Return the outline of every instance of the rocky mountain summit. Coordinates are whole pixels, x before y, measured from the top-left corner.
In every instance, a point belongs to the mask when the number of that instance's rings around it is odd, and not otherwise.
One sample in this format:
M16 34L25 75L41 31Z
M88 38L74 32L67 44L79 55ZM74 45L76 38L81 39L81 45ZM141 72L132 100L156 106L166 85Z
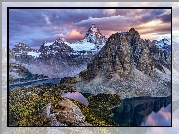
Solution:
M157 46L152 44L151 40L145 40L141 39L139 34L134 28L130 28L129 32L124 32L112 34L108 39L105 46L100 50L98 54L96 54L94 59L87 65L87 69L79 73L80 78L90 84L98 84L99 80L100 85L109 88L106 84L109 82L108 84L112 82L115 86L114 82L118 82L122 83L123 82L130 87L135 80L135 87L133 88L139 89L138 85L144 85L139 88L146 86L145 87L153 90L149 84L156 83L152 85L157 84L155 88L159 88L159 84L164 90L164 85L168 85L167 90L170 89L171 65L171 54L164 51ZM141 82L142 78L145 81L144 76L146 79L146 83ZM106 83L101 82L103 78L106 79ZM161 81L166 84L161 84L155 81ZM126 88L126 86L121 86L122 88ZM120 88L116 86L115 89ZM144 87L141 91L145 89ZM163 80L164 78L165 76L165 80ZM138 79L133 79L136 78Z
M96 26L97 25L93 24L92 25L87 32L85 38L83 38L87 40L87 42L88 42L96 44L98 46L100 46L105 45L105 44L107 40L105 37Z
M39 58L45 58L45 60L48 56L49 58L52 57L65 57L69 55L70 55L70 53L74 50L71 47L66 44L65 43L65 39L61 37L59 37L53 42L49 42L45 41L38 51L42 54L39 55Z
M58 110L60 109L53 110L53 113L50 112L50 111L52 104L50 103L46 106L42 114L45 115L44 118L50 119L50 126L92 126L92 125L85 121L85 117L82 113L78 106L77 106L70 100L66 98L64 98L64 100L58 102L58 106L59 105L62 107L64 107L64 110Z
M81 77L89 81L95 78L99 72L105 75L106 78L112 78L113 74L116 73L120 76L128 76L133 72L131 71L135 68L144 73L145 74L150 75L154 72L154 68L159 68L157 69L162 70L162 65L169 69L171 64L170 61L171 55L166 52L167 51L162 51L158 46L154 46L150 40L145 40L141 39L139 34L134 28L130 28L129 32L123 33L117 33L110 36L106 44L90 63L91 64L88 64L87 70L81 73Z

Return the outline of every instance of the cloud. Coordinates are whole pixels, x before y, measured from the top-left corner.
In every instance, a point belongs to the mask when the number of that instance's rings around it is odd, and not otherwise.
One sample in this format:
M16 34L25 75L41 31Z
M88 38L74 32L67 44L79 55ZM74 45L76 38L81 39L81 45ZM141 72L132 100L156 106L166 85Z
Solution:
M162 9L156 9L152 10L149 10L151 11L147 14L143 14L143 16L141 16L141 22L144 23L151 22L149 21L156 20L160 20L164 22L165 23L167 23L171 21L171 11L170 10Z
M92 23L93 24L97 24L96 25L99 29L106 30L119 30L124 27L122 26L127 27L131 25L131 24L135 22L135 20L138 21L135 19L131 20L131 19L124 16L121 16L117 15L119 16L114 16L99 18L95 18L91 17L85 20L83 20L79 22L74 24L75 25L81 27L90 27Z
M132 27L138 30L139 28L139 33L143 36L154 38L158 38L160 36L148 36L149 32L154 32L150 34L164 34L171 31L166 30L170 28L170 11L161 10L143 9L41 9L37 10L25 9L20 9L16 10L12 10L10 13L10 40L16 40L18 35L19 39L15 41L22 42L22 39L27 38L26 43L31 45L37 44L32 38L40 37L41 38L51 36L51 37L60 34L66 36L71 42L76 41L83 38L86 32L93 23L98 27L102 34L108 37L112 34L118 31L128 31ZM142 25L147 24L155 20L161 22L156 24L161 28L157 29L154 25ZM74 34L74 30L80 34ZM169 25L164 25L163 21L164 22ZM165 30L161 27L166 27ZM151 28L148 30L149 26ZM112 4L111 6L115 5ZM161 31L154 31L159 30ZM44 22L45 19L45 24Z
M81 40L84 39L85 35L86 34L80 34L76 29L72 29L71 31L65 34L56 34L55 37L63 37L68 41L72 43L73 42L77 40Z
M116 11L116 9L105 9L104 8L103 13L108 15L109 16L114 15Z
M46 15L42 13L42 17L43 16L45 20L47 25L51 25L51 23L50 18Z
M162 15L160 19L164 22L171 22L171 12L170 14L166 14Z
M150 22L150 21L155 19L154 16L149 15L145 15L141 18L141 22L144 23Z
M164 14L166 10L164 9L156 9L152 10L150 14L156 16L158 16Z

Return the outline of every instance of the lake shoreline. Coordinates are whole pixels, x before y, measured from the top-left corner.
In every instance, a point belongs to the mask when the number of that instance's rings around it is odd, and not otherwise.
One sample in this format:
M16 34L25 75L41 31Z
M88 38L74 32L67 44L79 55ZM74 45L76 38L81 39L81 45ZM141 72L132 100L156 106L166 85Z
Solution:
M35 82L39 81L48 80L50 78L46 78L42 79L34 80L22 82L9 84L9 86L21 84L26 84L31 82ZM52 79L53 79L53 78L52 77Z
M57 82L60 83L60 79L62 78L43 78L45 79L33 80L30 81L17 83L9 84L9 86L11 89L21 86L28 86L25 84L33 85L37 85L47 83L57 84ZM163 97L168 97L172 95L170 94L165 96L159 95L150 95L152 96L148 95L145 96L141 95L142 96L134 95L134 93L131 97L129 94L124 96L123 94L122 96L123 93L120 94L119 92L117 93L108 93L111 94L116 94L121 96L121 99L131 98L135 98L136 96L136 98L143 97L153 97L151 98L160 97L162 98ZM76 91L82 93L90 93L92 95L96 95L96 93L90 91L88 92L85 90L81 90L78 88L77 87ZM37 82L44 82L40 84L40 83ZM97 94L102 93L104 92L100 92ZM47 82L50 81L52 82Z

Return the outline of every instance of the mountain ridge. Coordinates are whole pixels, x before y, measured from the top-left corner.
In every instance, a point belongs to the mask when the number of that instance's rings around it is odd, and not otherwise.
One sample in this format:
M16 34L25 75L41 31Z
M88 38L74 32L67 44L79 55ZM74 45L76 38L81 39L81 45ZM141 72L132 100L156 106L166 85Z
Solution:
M88 64L87 71L90 71L90 74L94 74L94 76L90 75L86 75L84 74L84 76L89 76L89 80L88 81L93 78L97 75L97 72L101 72L100 71L106 75L106 77L111 77L110 73L118 72L120 76L121 75L129 75L131 72L133 66L140 71L150 75L153 71L155 65L154 60L158 62L162 60L163 60L164 63L167 58L168 58L166 53L160 50L160 48L156 46L153 46L151 41L149 40L145 40L141 39L139 33L133 28L132 28L126 33L116 33L111 35L106 43L106 44L90 63Z

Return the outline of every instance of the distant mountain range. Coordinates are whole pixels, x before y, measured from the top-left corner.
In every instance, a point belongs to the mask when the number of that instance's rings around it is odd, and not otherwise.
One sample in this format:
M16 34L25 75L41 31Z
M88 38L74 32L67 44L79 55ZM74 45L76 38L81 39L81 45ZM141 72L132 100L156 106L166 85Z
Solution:
M16 47L11 50L9 50L10 57L22 62L26 62L29 63L39 59L43 60L47 60L51 58L57 58L57 59L61 58L68 63L69 58L71 63L71 59L83 59L87 61L89 61L92 57L92 56L100 51L102 47L106 44L107 40L105 37L95 25L96 24L92 24L92 25L88 30L83 40L80 40L73 43L70 43L67 41L62 37L58 37L55 41L51 42L43 41L45 42L41 45L40 49L36 50L31 48L27 45L23 43L20 43L15 46ZM157 46L164 51L170 52L171 50L171 44L167 39L163 39L159 41L156 40L152 41L152 44Z
M83 70L86 66L86 64L90 62L94 55L100 51L100 50L105 44L107 40L104 35L102 35L97 27L93 24L88 30L83 40L80 40L73 43L70 43L67 41L62 37L58 37L55 41L51 42L44 41L44 43L40 46L41 47L37 50L31 48L27 45L23 43L20 43L10 50L9 49L10 62L12 63L16 63L21 64L27 68L30 72L37 74L42 74L47 75L50 77L61 77L67 74L68 75L73 75L78 73ZM45 71L43 67L48 68L49 71Z
M84 54L88 52L95 52L100 50L105 44L107 40L100 32L98 28L93 24L92 27L90 27L86 34L86 35L83 40L80 40L73 43L70 43L67 41L62 37L58 37L55 41L51 42L44 41L43 46L42 44L39 50L35 50L26 45L27 44L21 43L17 44L12 50L12 55L17 58L17 57L21 57L23 55L31 56L35 58L43 57L60 56L66 56L82 54L80 53L83 52L83 54Z

